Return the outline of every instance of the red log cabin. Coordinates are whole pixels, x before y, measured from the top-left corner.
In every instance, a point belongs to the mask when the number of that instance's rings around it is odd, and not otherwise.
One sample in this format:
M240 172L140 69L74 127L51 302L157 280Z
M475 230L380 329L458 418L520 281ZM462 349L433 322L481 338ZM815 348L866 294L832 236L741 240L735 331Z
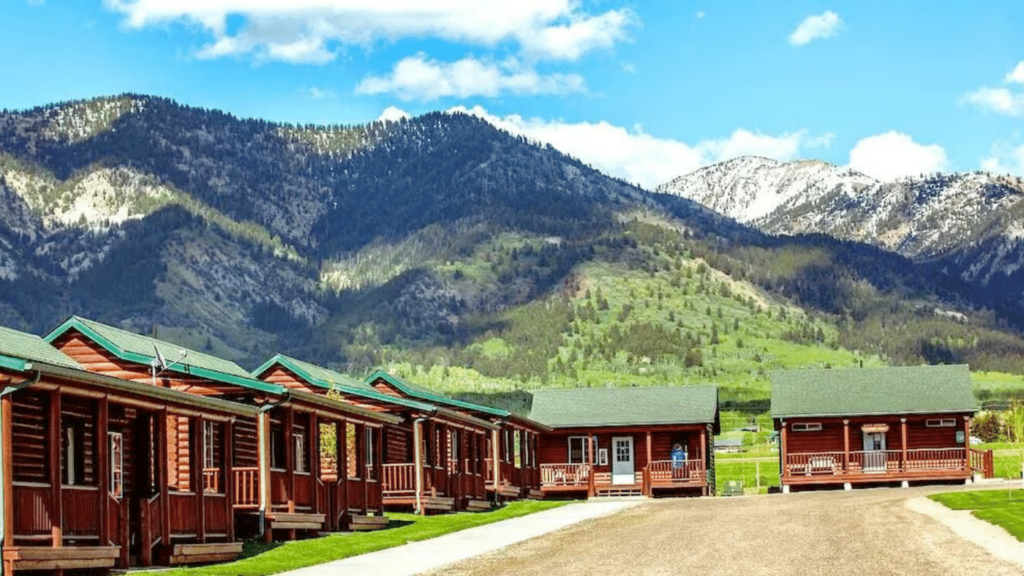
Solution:
M487 509L491 504L486 500L485 471L486 439L499 427L487 420L431 403L391 394L337 372L280 354L273 357L252 373L254 377L292 389L336 397L345 402L367 409L397 415L403 419L402 425L387 427L382 457L383 504L390 508L412 508L421 513L470 509Z
M781 483L783 492L798 487L842 484L848 490L855 484L878 484L900 482L905 487L912 481L967 481L972 475L972 468L991 476L990 461L982 452L970 449L971 419L976 410L976 401L971 391L969 370L966 365L800 370L772 373L771 414L779 434Z
M230 477L234 456L229 438L237 422L255 419L256 408L92 373L38 337L0 327L0 415L3 507L2 522L4 575L25 571L46 571L59 574L66 570L102 571L116 567L183 564L234 559L241 551L232 520L231 486L221 481Z
M541 436L539 454L541 480L540 489L545 496L612 496L707 495L714 492L713 436L720 431L717 386L703 386L555 389L534 391L530 418L551 427L552 431Z
M537 498L542 497L540 490L540 472L537 456L540 433L551 431L549 427L535 421L504 410L455 399L382 371L377 371L366 378L365 382L381 393L391 396L443 405L451 409L492 422L498 426L485 441L486 491L497 499L514 499L528 496Z
M258 409L252 417L238 419L230 430L223 433L232 452L224 476L204 472L204 492L223 495L231 501L234 525L240 535L261 534L265 540L293 539L300 533L316 533L323 530L370 529L386 527L381 488L382 443L385 425L397 424L401 418L357 407L344 402L256 380L235 363L90 320L73 317L47 335L46 339L89 371L198 396L222 398ZM168 456L169 465L189 469L189 462L198 462L186 451L198 438L181 422L167 430L173 439ZM220 442L206 429L198 439Z

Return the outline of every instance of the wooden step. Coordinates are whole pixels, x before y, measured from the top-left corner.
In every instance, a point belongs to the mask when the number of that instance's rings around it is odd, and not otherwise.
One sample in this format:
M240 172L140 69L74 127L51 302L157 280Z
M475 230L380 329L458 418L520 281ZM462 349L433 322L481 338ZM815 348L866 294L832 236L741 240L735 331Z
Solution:
M365 516L353 515L350 520L349 525L349 530L354 531L368 531L384 529L388 527L389 521L386 516Z
M199 543L177 544L173 546L168 561L168 565L196 564L222 562L230 561L235 559L242 553L242 542L227 542L225 543Z
M108 569L113 567L120 554L120 546L66 547L58 548L42 546L28 546L26 547L12 547L3 549L3 559L5 563L10 562L15 571L30 570L64 570L87 569Z
M302 513L290 513L275 512L266 514L266 518L270 523L270 527L275 530L321 530L326 520L326 514Z
M502 496L512 498L517 498L521 495L521 490L519 487L508 485L503 485L499 493Z
M476 500L470 499L467 503L467 511L490 511L492 507L492 503L484 500Z
M533 499L544 499L544 494L541 490L535 489L530 489L528 493L528 498Z
M455 502L454 498L436 497L426 497L421 499L421 505L428 510L435 510L450 511L455 509Z

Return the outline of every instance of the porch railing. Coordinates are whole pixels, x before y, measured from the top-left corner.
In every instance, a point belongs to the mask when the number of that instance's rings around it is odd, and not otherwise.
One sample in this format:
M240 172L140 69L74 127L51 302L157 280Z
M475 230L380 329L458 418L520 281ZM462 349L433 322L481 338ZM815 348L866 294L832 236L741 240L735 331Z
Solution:
M784 475L790 476L841 475L860 474L941 471L947 470L964 471L969 469L965 448L950 448L932 449L907 449L905 461L902 450L868 451L851 451L847 454L839 451L787 454Z
M401 463L399 464L386 464L382 466L383 488L383 496L390 497L415 495L415 463Z
M665 485L671 485L706 482L706 473L704 464L701 460L689 459L691 460L679 461L666 460L660 461L652 461L649 466L649 483L654 486Z
M972 472L979 473L985 478L994 478L994 463L993 450L982 450L970 449L971 468Z
M213 468L203 468L203 490L207 493L221 493L221 470L218 466Z
M588 486L590 478L590 466L587 464L541 464L540 466L542 487L584 487Z
M238 508L258 508L260 504L260 480L259 469L256 467L239 467L233 469L233 496L234 500L233 505Z

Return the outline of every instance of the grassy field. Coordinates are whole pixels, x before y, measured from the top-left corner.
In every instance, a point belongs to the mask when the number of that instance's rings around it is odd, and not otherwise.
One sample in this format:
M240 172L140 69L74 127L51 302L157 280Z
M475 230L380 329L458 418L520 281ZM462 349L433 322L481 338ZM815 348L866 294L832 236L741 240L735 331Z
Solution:
M1024 542L1024 490L988 490L939 494L929 497L953 510L970 510L974 516L1005 529L1020 541Z
M1022 455L1020 450L1016 449L1012 444L1004 442L989 443L973 446L973 448L983 450L993 449L995 476L996 478L1017 479L1021 477L1021 471Z
M285 543L246 542L242 559L231 563L180 569L164 572L168 576L263 576L315 565L440 536L445 534L562 506L568 502L524 500L513 502L495 511L480 513L462 513L423 517L413 514L387 513L392 527L383 531L369 532L339 533L324 537Z

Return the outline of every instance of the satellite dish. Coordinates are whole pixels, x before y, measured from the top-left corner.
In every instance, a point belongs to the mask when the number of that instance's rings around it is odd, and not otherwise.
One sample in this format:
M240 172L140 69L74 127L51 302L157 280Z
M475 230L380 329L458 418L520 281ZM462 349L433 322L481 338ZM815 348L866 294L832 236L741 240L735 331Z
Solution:
M162 372L168 368L168 364L166 360L163 356L158 347L154 344L154 348L156 355L156 365Z

